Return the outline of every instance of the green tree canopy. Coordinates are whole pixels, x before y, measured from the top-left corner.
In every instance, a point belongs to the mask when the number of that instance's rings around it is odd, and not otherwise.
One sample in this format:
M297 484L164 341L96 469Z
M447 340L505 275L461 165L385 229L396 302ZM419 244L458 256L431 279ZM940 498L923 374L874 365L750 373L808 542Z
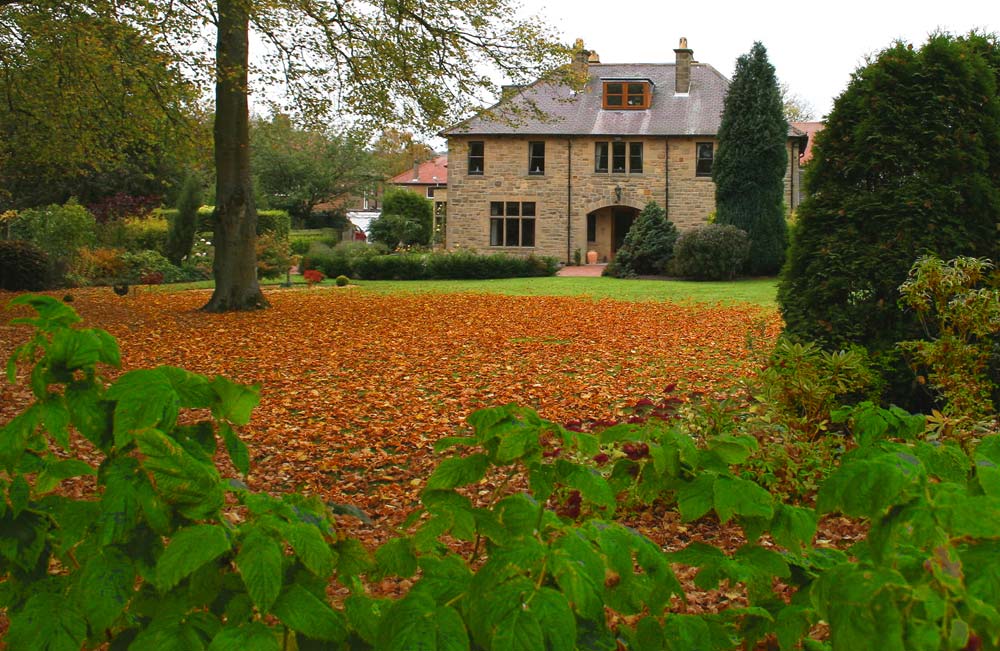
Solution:
M73 195L86 204L120 192L133 195L163 194L169 184L180 180L184 169L209 150L208 134L199 121L198 89L186 78L161 41L147 37L139 27L119 19L113 3L40 2L8 4L0 8L0 120L0 210L64 202Z
M385 193L380 217L372 222L369 229L371 241L384 243L391 249L401 246L430 244L432 227L433 207L431 202L417 193L408 190L390 188Z
M919 337L917 318L899 307L899 288L916 256L930 252L945 260L961 255L997 257L1000 207L1000 101L997 94L1000 51L996 38L973 35L963 38L935 34L921 49L897 42L855 73L846 91L836 100L825 129L818 134L806 182L811 194L798 208L798 224L777 295L788 332L798 338L816 340L833 349L856 343L877 351L891 351L898 341Z
M272 208L285 209L299 223L304 223L316 205L325 202L335 202L340 199L374 190L376 183L382 179L378 163L357 136L336 134L320 129L301 129L294 126L288 116L279 114L269 121L254 122L251 137L252 164L259 190Z
M768 60L766 49L757 41L749 53L739 57L734 75L726 96L719 134L719 147L713 166L713 178L716 188L717 223L734 225L748 234L752 246L744 271L752 275L777 274L784 260L787 237L783 205L784 179L788 163L787 151L788 125L785 119L781 95L773 67Z

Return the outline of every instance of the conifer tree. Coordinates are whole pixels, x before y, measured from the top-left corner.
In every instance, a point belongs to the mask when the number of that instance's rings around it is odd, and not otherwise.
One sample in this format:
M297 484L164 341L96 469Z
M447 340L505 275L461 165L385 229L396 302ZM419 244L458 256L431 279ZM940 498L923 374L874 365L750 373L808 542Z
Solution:
M678 236L676 226L666 218L665 210L655 202L651 201L646 205L628 232L622 245L615 254L614 258L607 271L607 275L624 276L663 274L672 257L674 245Z
M733 225L747 232L752 244L744 272L751 275L775 275L783 264L787 239L783 202L784 178L788 163L786 147L789 127L784 117L782 97L773 66L769 63L765 47L757 41L749 53L739 57L734 75L726 96L719 134L719 147L713 166L713 177L716 187L717 223Z
M892 356L897 342L925 336L914 314L899 307L899 289L916 257L930 252L945 260L961 255L996 258L1000 250L1000 101L997 90L1000 73L1000 48L995 37L973 35L963 38L935 34L921 49L897 42L855 73L845 92L836 100L823 131L817 136L806 181L810 196L797 209L798 222L777 295L788 333L796 338L818 341L832 350L858 343L883 356Z
M197 229L197 214L202 202L202 188L201 181L196 174L191 173L186 178L180 192L177 203L177 213L169 227L167 243L167 257L174 265L179 265L184 258L190 254L193 247Z

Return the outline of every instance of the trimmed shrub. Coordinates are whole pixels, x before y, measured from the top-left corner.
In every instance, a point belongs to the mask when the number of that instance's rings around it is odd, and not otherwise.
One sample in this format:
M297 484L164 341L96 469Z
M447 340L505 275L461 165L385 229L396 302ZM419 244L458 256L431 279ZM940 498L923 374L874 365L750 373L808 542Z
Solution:
M136 252L151 250L162 253L166 252L169 233L169 223L166 219L150 218L132 218L124 221L123 240L119 245L128 251Z
M675 246L672 268L675 275L700 280L731 280L746 261L750 250L750 243L746 232L734 226L726 224L711 224L686 231L679 236Z
M280 239L288 239L291 231L291 220L289 214L283 210L257 210L258 218L256 232L258 236L268 232L276 233ZM214 206L202 206L198 211L198 232L214 232ZM160 213L169 217L176 215L176 210L161 210Z
M362 242L340 242L333 247L319 242L313 242L310 247L308 253L303 257L302 264L303 269L317 269L321 271L328 277L335 277L341 275L346 275L350 277L359 277L355 270L356 261L364 258L386 254L387 250L384 246L380 245L371 246Z
M93 246L96 240L96 223L94 217L82 206L73 199L62 206L55 204L44 207L21 211L10 227L10 238L30 241L47 254L49 265L49 278L54 282L60 282L67 270L81 248Z
M124 252L121 257L124 268L122 280L135 285L145 278L147 279L159 276L161 282L171 283L184 281L188 280L182 270L173 264L157 251L148 250L137 252Z
M34 291L45 289L48 283L48 258L45 252L30 242L19 240L0 240L0 289L12 291Z
M336 286L341 287L347 286L350 282L350 280L347 276L343 275L338 275L335 280Z
M419 280L428 279L425 267L426 254L400 254L398 255L383 255L360 258L355 263L355 273L357 277L369 280Z
M640 214L626 235L623 245L617 251L614 258L606 269L606 275L620 277L640 275L651 275L664 273L673 255L674 246L678 237L676 226L666 218L666 211L655 202L649 202Z
M303 255L307 253L311 245L316 240L297 237L292 237L290 241L290 249L293 255Z
M468 251L385 254L385 247L345 242L333 248L320 244L314 244L303 260L303 269L319 269L329 277L344 276L368 280L412 280L477 279L546 276L555 275L559 263L552 257L531 256L523 257L504 254L481 255Z

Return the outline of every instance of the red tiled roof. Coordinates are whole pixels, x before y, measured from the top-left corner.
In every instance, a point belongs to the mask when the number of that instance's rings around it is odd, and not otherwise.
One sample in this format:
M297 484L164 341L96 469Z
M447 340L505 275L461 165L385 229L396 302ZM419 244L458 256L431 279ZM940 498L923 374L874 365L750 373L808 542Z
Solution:
M388 183L401 186L414 185L443 185L447 184L447 155L442 155L418 165L415 174L413 169L408 170L393 177Z
M806 163L812 158L812 148L816 134L824 128L825 124L822 122L793 122L789 125L809 135L808 136L808 142L804 152L800 155L799 162L801 166Z

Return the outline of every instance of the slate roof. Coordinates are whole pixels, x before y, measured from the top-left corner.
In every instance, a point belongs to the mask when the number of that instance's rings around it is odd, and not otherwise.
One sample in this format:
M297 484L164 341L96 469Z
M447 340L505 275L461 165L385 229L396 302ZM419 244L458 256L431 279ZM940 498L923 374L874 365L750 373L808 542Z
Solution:
M442 136L473 135L589 135L706 136L715 135L719 128L729 81L711 65L696 62L691 64L691 82L688 94L674 94L676 63L644 64L592 64L588 66L589 79L583 91L575 92L565 86L544 82L536 82L491 109L498 117L475 117L442 132ZM645 110L611 110L602 108L603 80L622 80L627 79L652 81L651 107ZM530 107L534 103L535 110L528 109L504 111L508 101L515 107ZM790 128L789 136L802 136L800 131Z

